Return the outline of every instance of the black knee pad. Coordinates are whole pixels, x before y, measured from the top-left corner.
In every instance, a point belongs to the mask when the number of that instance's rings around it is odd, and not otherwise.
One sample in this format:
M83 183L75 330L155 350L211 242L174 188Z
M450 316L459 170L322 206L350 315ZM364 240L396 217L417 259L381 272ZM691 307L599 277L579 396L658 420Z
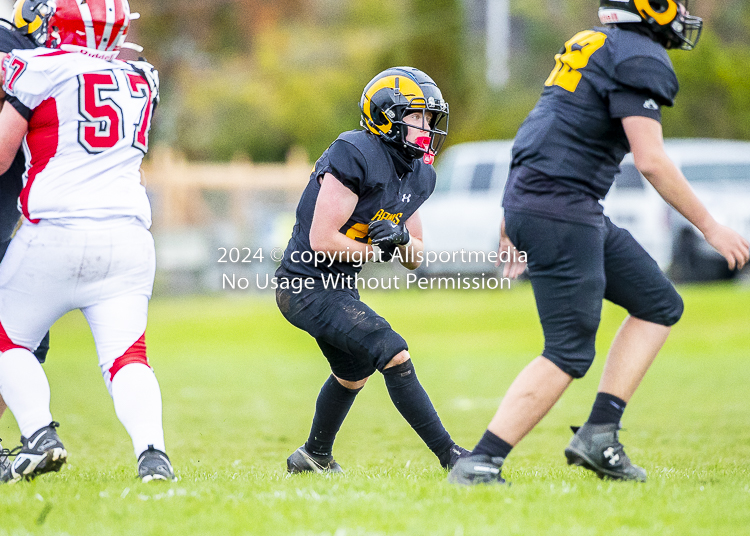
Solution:
M408 345L403 337L389 327L388 328L379 330L368 335L362 340L363 346L367 348L369 356L375 369L382 373L388 363L397 355L403 351L408 349Z
M680 319L684 311L684 302L674 287L670 285L657 294L653 296L649 304L635 310L629 310L630 314L639 319L668 327L677 323Z
M582 378L589 369L595 357L595 340L600 320L599 316L584 314L578 314L575 323L567 322L564 329L557 329L555 333L548 335L545 331L545 347L542 355L553 363L564 372L575 378Z
M388 326L370 332L360 339L339 341L349 344L348 349L344 350L321 339L317 339L318 344L329 362L332 372L339 378L349 381L359 381L368 377L377 371L382 371L389 362L398 354L404 350L408 350L408 346L405 340Z

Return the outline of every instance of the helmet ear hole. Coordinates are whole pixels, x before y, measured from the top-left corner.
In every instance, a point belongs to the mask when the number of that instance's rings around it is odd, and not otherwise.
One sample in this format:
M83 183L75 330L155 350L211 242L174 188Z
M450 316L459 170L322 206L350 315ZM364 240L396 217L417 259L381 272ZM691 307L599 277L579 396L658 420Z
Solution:
M375 125L380 126L386 125L388 122L384 112L377 104L371 102L371 115L372 121Z
M665 12L668 6L665 5L661 2L653 0L650 0L649 3L651 7L655 12L660 13Z
M398 113L394 111L394 103L398 101L394 97L392 88L385 87L379 90L371 97L370 104L371 121L375 126L380 127L381 131L386 133L390 132L394 121L399 120Z

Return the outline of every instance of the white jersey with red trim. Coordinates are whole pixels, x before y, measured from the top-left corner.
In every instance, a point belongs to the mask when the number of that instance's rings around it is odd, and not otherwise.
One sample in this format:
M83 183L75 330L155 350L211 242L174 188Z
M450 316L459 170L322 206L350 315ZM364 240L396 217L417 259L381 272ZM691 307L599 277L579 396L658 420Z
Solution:
M152 222L150 205L140 178L140 165L148 147L148 138L155 95L144 77L125 61L110 61L84 54L40 48L31 50L16 50L6 58L6 73L3 87L7 94L7 102L29 121L29 130L22 145L27 159L24 187L19 199L21 211L31 221L62 219L87 225L92 221L123 217L136 217L148 228Z

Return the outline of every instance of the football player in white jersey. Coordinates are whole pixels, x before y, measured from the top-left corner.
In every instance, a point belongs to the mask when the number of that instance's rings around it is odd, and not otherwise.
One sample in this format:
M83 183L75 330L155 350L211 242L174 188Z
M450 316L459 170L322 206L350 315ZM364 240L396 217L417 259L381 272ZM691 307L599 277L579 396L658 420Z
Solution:
M32 353L52 324L70 310L81 309L94 335L101 370L117 415L132 439L141 480L174 480L174 473L165 451L160 388L146 357L145 333L148 303L153 287L155 260L149 201L140 180L140 165L147 148L152 114L158 98L158 76L147 62L127 63L116 59L127 34L131 16L128 0L17 0L13 20L27 22L26 32L43 47L31 50L15 50L3 60L6 102L0 114L0 173L5 172L22 145L27 163L19 205L25 218L0 265L0 392L22 431L21 446L13 462L0 475L0 482L15 481L60 469L68 457L50 413L50 388L44 372Z

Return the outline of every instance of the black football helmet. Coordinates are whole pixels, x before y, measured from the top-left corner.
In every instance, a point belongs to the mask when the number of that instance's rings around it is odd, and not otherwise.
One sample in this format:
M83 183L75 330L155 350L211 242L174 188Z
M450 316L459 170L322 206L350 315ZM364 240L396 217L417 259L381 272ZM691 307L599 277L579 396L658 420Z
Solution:
M428 159L438 153L445 140L448 130L449 107L440 90L430 77L418 69L411 67L394 67L379 73L365 87L360 101L361 125L369 131L395 147L408 158L415 159L424 156ZM407 126L403 121L404 117L416 111L428 111L433 113L429 123L423 124L424 138L429 138L429 143L425 140L422 146L406 141Z
M16 0L13 10L13 25L19 32L30 37L35 42L37 46L45 46L48 39L48 30L49 22L56 10L56 5L54 1L44 0Z
M696 45L701 35L703 23L701 18L689 15L688 8L688 0L600 0L599 17L601 22L605 24L638 23L646 25L653 33L656 39L667 49L675 48L685 50L692 50Z

